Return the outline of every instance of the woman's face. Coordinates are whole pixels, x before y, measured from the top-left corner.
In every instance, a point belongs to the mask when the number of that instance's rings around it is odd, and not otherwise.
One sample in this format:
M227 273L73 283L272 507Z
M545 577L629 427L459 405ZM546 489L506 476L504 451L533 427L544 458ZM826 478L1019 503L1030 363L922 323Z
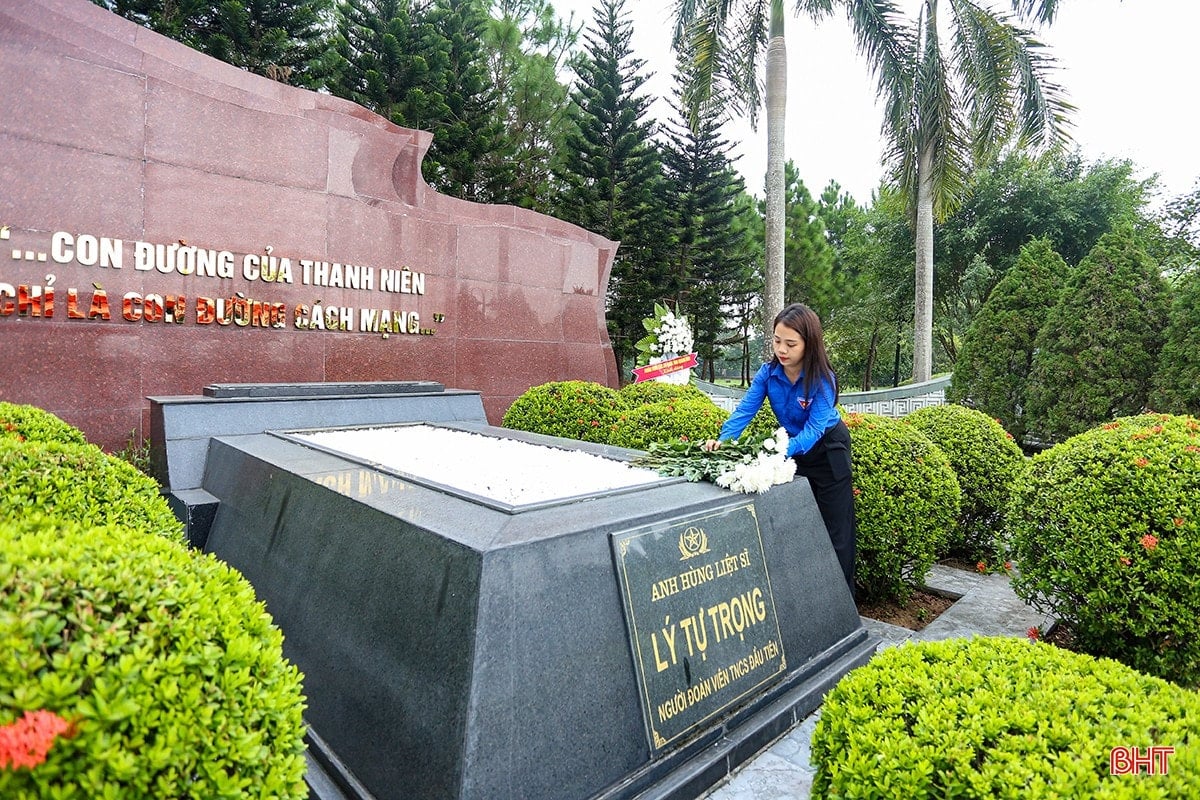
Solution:
M774 334L774 353L781 365L789 369L798 369L801 365L805 350L805 342L798 332L782 323L775 325Z

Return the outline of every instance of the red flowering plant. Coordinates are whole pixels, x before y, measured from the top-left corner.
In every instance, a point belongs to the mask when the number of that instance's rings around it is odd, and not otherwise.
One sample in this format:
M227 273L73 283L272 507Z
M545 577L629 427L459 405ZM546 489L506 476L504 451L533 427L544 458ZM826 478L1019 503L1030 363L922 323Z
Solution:
M0 769L31 769L44 762L51 747L59 736L70 737L74 732L74 725L51 711L45 710L25 711L22 717L7 725L0 725Z
M1035 456L1015 487L1007 515L1015 562L1021 567L1012 584L1019 597L1073 629L1075 647L1093 654L1115 658L1137 669L1188 685L1200 685L1200 586L1194 579L1196 553L1200 552L1200 426L1193 417L1147 414L1114 420L1061 443Z

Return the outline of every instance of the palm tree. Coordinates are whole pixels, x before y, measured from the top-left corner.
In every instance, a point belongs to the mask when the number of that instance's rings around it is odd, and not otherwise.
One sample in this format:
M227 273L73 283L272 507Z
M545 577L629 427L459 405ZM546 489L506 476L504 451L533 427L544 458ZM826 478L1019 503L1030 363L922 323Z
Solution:
M770 322L783 305L784 243L784 143L786 92L786 55L783 0L676 0L674 46L691 57L690 82L683 95L693 129L704 108L723 107L749 116L752 127L757 127L758 109L764 95L760 88L757 69L765 52L766 71L765 92L767 122L766 230L763 312L767 347L771 339ZM834 0L795 0L796 11L816 18L830 11Z
M1045 147L1064 143L1071 106L1049 75L1057 64L1031 32L1017 27L1015 19L973 0L945 0L949 15L945 25L939 24L940 0L922 0L921 12L915 25L881 17L877 29L857 23L854 30L878 81L878 91L885 104L884 134L889 144L884 163L890 164L889 176L915 218L914 382L929 380L932 366L933 225L960 206L970 169L1005 145ZM1012 0L1013 10L1037 20L1051 21L1057 7L1057 0ZM905 57L881 59L871 54L881 41L907 44Z

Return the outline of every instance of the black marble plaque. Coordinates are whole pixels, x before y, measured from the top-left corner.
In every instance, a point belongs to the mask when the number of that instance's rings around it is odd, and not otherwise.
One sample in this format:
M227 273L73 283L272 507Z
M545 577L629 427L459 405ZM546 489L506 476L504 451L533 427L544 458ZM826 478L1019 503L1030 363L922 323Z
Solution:
M654 753L674 745L784 674L786 663L755 507L747 504L661 522L611 535L649 741Z

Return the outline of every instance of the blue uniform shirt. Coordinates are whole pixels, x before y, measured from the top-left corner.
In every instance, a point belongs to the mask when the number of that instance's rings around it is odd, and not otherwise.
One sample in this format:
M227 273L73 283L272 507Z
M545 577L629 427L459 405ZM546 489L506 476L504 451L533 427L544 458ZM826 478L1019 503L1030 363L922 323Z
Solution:
M841 420L835 405L834 386L827 380L819 381L813 388L813 396L805 396L803 374L793 383L789 380L781 364L768 362L759 369L738 406L721 428L718 439L731 439L740 436L767 398L776 417L789 434L788 457L807 453L826 432Z

